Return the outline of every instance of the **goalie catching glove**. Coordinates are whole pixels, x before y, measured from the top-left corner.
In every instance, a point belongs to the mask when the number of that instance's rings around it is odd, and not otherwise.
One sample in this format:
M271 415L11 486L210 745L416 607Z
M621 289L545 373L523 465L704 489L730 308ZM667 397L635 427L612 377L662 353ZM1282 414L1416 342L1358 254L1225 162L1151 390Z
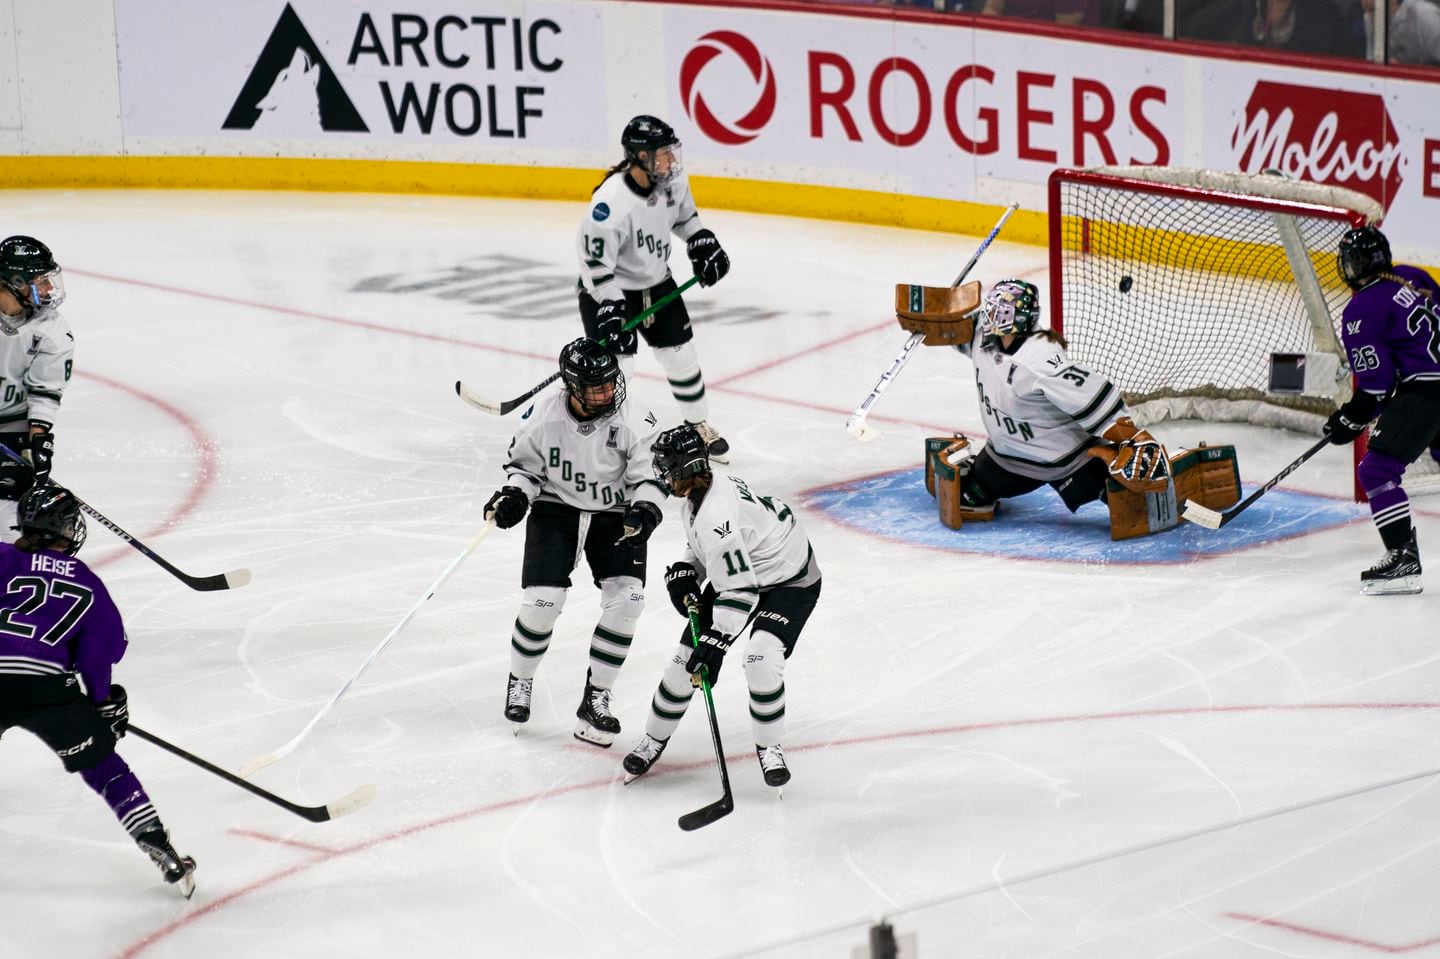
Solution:
M1121 416L1101 435L1108 443L1091 447L1087 452L1091 455L1106 461L1111 478L1127 489L1136 492L1158 492L1167 489L1171 478L1170 460L1164 446L1146 431L1138 428L1129 416Z

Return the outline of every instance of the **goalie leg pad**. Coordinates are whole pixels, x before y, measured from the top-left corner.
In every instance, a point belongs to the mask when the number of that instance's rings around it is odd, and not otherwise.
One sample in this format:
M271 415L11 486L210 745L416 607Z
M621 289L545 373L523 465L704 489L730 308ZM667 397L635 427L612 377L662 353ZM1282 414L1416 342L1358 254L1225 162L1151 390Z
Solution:
M1203 443L1195 449L1181 449L1171 460L1171 468L1178 497L1181 503L1192 502L1212 510L1225 510L1239 502L1242 494L1235 447L1230 445L1208 446Z
M1176 489L1173 480L1168 480L1166 490L1150 492L1142 492L1128 489L1112 479L1108 484L1107 501L1110 512L1112 542L1153 534L1174 527L1179 523Z
M988 521L993 519L996 503L988 497L979 497L971 475L976 457L969 449L969 439L959 437L949 441L945 447L930 452L930 441L927 441L927 478L933 477L940 519L950 529L960 529L965 521Z

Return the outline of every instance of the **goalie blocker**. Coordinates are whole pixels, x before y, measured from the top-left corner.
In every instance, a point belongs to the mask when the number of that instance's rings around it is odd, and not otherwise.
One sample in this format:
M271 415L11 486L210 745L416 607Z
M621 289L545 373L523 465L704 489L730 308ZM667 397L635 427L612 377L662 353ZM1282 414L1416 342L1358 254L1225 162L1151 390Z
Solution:
M1229 445L1211 446L1204 444L1167 457L1168 469L1152 470L1158 475L1149 479L1126 480L1131 488L1121 483L1127 462L1117 465L1115 448L1097 447L1092 455L1109 460L1113 476L1107 481L1105 500L1110 513L1112 541L1118 541L1153 534L1178 525L1180 508L1191 502L1219 511L1238 503L1241 489L1235 448ZM928 492L936 498L941 522L951 529L961 529L965 521L993 520L995 510L976 511L962 506L962 492L970 458L969 441L962 437L932 437L925 439L925 483ZM1115 469L1121 470L1121 479L1115 478Z

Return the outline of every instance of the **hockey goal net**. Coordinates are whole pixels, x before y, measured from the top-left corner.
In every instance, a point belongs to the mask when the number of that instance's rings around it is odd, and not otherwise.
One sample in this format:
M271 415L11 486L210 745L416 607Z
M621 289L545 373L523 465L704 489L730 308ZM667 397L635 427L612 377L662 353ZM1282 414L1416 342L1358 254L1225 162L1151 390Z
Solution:
M1351 394L1351 380L1339 336L1339 319L1350 294L1335 266L1338 241L1348 229L1381 219L1382 207L1356 191L1269 176L1155 167L1111 167L1054 172L1049 182L1051 324L1066 335L1073 356L1110 376L1142 423L1174 418L1243 421L1320 434L1325 418Z

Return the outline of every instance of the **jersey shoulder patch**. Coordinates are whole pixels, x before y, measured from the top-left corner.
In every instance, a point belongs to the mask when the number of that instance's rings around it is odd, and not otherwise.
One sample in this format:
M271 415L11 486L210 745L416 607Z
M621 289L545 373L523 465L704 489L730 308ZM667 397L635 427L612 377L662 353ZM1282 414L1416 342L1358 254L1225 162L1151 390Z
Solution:
M592 218L597 222L602 222L608 219L611 214L610 206L604 202L600 202L595 204L592 210Z

